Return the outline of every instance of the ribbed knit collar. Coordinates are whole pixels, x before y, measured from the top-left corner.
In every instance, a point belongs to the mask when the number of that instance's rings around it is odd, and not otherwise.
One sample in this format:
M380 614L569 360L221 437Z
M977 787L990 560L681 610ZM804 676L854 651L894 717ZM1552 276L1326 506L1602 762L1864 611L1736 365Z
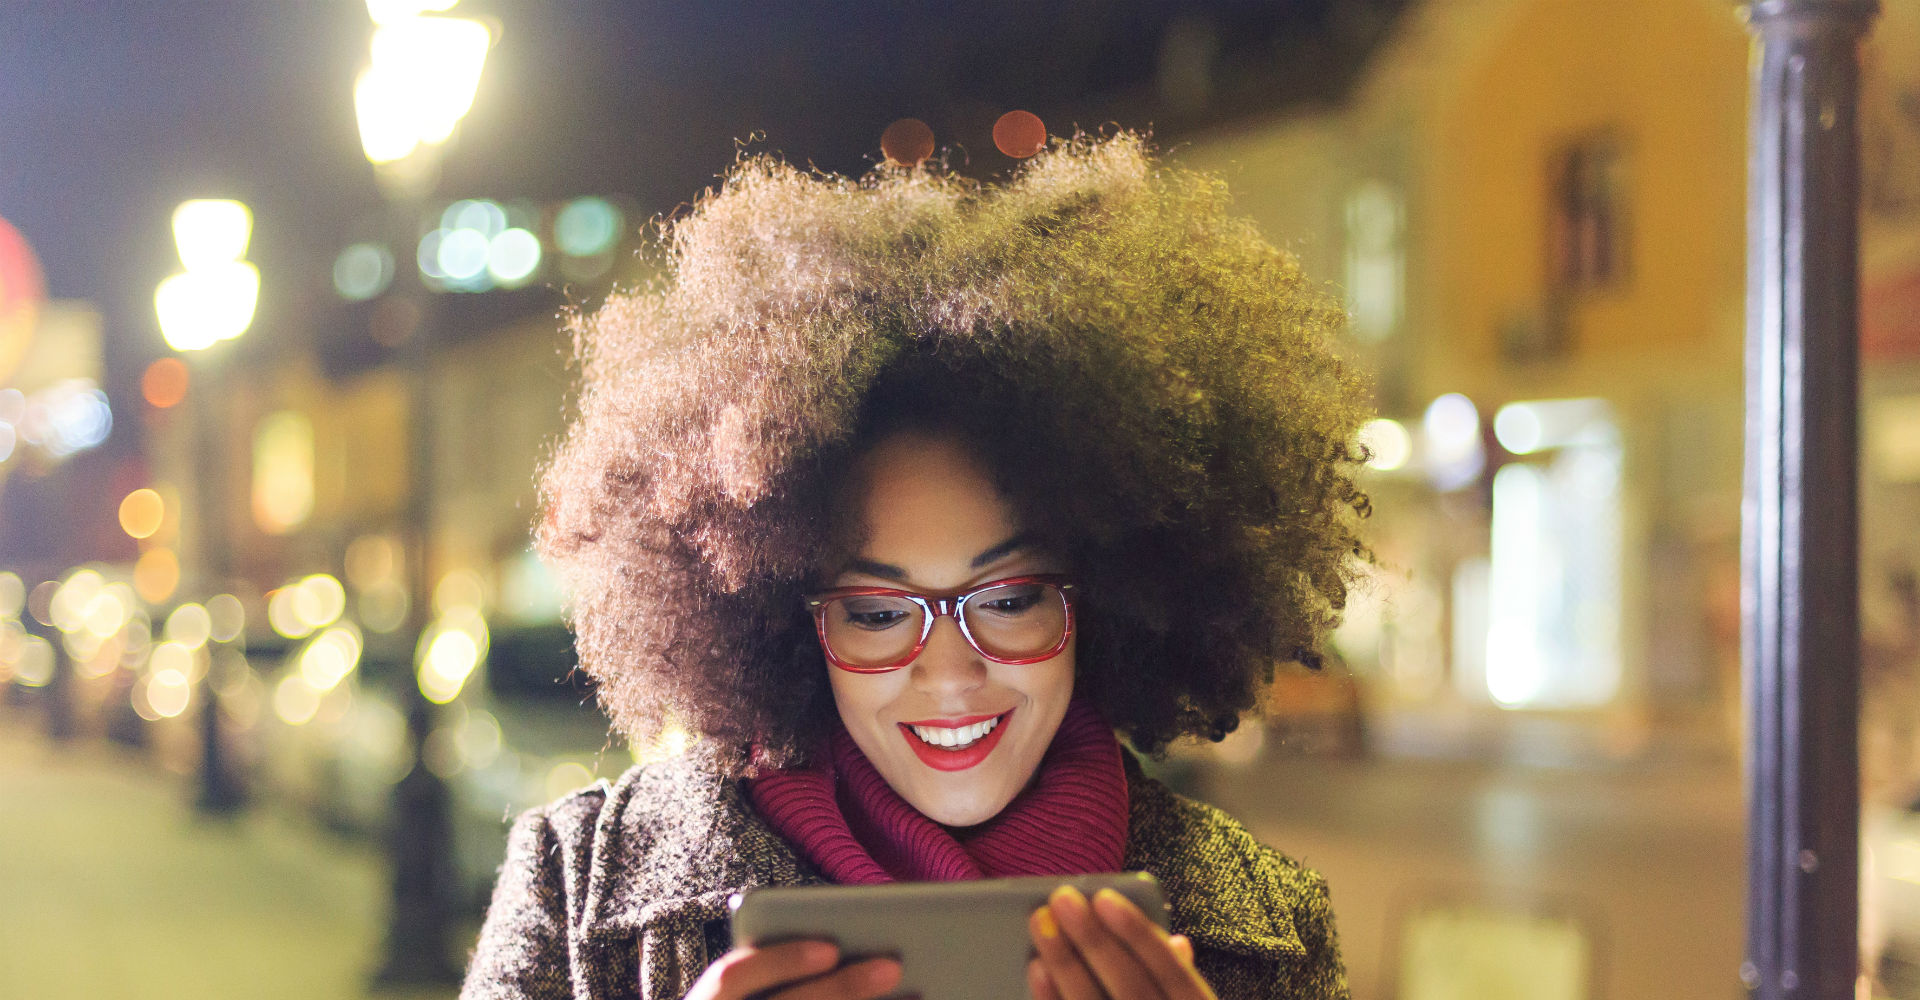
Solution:
M874 884L895 881L951 881L983 878L1121 871L1126 849L1129 799L1121 750L1111 728L1089 702L1073 699L1029 786L990 821L956 834L919 812L890 787L843 726L837 726L827 751L809 766L774 772L745 783L754 807L771 827L837 884Z

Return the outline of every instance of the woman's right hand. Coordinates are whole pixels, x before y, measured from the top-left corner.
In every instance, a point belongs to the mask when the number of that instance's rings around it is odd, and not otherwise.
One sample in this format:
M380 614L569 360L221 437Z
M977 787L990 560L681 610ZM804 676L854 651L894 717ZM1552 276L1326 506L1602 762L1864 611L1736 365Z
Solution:
M891 992L901 980L900 962L887 958L866 959L838 969L839 948L827 941L794 941L762 948L737 947L707 967L688 994L686 1000L747 1000L751 997L769 1000L874 1000Z

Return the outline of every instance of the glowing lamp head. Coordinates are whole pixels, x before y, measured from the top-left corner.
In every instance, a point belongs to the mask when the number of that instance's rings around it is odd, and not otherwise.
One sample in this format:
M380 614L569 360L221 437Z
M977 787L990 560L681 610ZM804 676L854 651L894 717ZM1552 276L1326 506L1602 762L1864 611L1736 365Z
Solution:
M182 263L189 272L240 261L244 257L250 240L252 216L247 206L237 201L221 199L195 199L180 204L172 215L172 227Z

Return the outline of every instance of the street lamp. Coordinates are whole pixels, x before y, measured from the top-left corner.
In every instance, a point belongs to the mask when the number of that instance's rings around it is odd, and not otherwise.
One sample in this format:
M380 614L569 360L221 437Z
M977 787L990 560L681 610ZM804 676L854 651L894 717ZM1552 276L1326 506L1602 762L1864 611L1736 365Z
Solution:
M368 0L369 12L376 25L371 44L371 64L357 76L354 88L355 109L363 151L393 195L423 197L435 182L440 150L471 107L493 35L486 25L476 20L430 15L453 7L453 0Z
M194 409L199 425L199 501L204 575L213 590L232 573L227 531L224 449L217 446L221 429L213 406L224 395L217 387L223 359L211 349L246 332L256 312L260 281L257 268L244 259L252 228L251 210L236 200L201 199L184 202L173 212L172 227L183 271L164 279L155 290L155 307L164 340L176 351L201 353L207 385ZM195 807L209 813L228 814L243 804L244 794L227 764L211 670L202 683L200 788Z
M389 204L390 228L400 248L414 246L419 212L436 185L443 148L472 104L493 33L480 21L440 16L458 0L367 0L373 24L370 65L355 79L354 101L361 142ZM427 765L426 742L434 727L434 700L424 688L432 674L421 664L416 682L404 685L413 765L394 787L390 839L392 898L384 959L374 978L376 986L457 983L461 970L449 959L452 835L450 795L445 783ZM409 443L408 552L411 632L425 636L432 602L429 558L432 519L431 480L434 434L431 416L429 330L422 319L404 340L405 362L413 411ZM426 317L424 286L418 280L399 283L392 294L416 305L405 313Z
M256 267L243 259L250 237L252 222L251 211L239 201L203 199L184 202L173 212L172 225L177 248L185 270L163 280L155 291L155 306L164 339L172 349L182 352L202 350L220 342L237 338L250 326L257 304L260 277Z

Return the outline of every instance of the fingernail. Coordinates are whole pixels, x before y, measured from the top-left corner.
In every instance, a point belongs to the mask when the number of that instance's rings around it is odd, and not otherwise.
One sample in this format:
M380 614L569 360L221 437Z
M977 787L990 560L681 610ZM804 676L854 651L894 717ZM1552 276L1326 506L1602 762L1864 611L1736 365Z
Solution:
M810 942L803 948L802 960L809 965L829 965L838 959L838 946L828 942Z
M896 983L901 976L902 971L899 963L892 961L880 961L874 963L867 968L864 978L874 987L884 989Z
M1058 924L1049 907L1042 907L1035 912L1036 923L1041 935L1046 938L1054 938L1058 936L1059 932Z
M1126 906L1128 902L1125 897L1112 888L1103 888L1096 893L1094 899L1096 903L1104 903L1110 906Z
M1088 905L1086 899L1077 888L1069 885L1061 885L1050 894L1049 903L1054 906L1058 906L1077 911L1083 909Z

